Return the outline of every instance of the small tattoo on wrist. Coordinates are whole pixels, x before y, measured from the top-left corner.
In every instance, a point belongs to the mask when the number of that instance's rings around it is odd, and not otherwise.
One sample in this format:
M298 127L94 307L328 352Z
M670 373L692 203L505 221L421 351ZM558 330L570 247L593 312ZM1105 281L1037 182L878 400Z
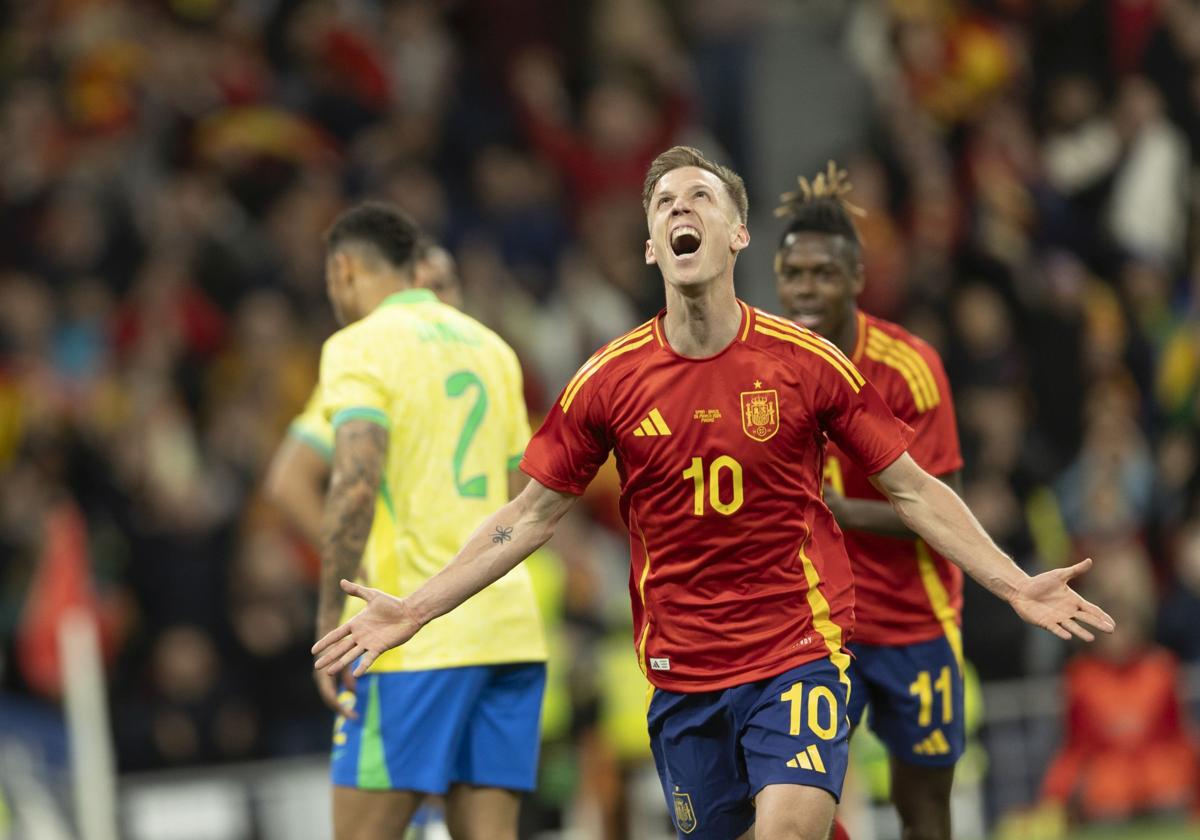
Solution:
M498 526L495 531L492 537L492 542L496 544L507 542L512 540L513 527L508 527Z

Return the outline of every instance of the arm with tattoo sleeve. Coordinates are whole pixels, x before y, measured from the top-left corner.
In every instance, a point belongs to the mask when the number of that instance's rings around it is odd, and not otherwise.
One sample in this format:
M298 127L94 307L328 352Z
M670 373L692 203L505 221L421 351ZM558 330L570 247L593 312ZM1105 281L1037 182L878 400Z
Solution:
M371 530L377 495L385 465L389 432L382 426L369 420L353 419L340 426L336 434L331 477L322 520L320 545L321 571L317 625L318 639L338 625L345 599L338 581L355 577Z

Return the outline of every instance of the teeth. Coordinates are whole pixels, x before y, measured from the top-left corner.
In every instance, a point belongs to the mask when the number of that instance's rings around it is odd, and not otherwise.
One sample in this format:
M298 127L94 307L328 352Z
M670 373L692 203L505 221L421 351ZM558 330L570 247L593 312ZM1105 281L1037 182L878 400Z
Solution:
M681 236L689 234L700 240L700 233L696 228L686 225L678 228L673 231L671 241L674 242L678 240Z

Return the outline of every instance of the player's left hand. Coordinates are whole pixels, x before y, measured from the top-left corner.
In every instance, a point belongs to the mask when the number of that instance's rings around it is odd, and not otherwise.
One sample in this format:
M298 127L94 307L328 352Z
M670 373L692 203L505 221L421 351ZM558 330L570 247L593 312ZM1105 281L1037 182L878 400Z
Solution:
M358 720L358 715L354 707L354 693L355 682L354 677L347 671L342 671L339 680L339 675L322 671L314 671L314 678L318 692L323 702L335 712L353 720ZM339 681L343 685L339 691Z
M380 654L407 641L419 630L421 625L413 619L403 600L384 592L343 579L340 584L344 591L367 602L367 606L349 621L326 634L311 649L312 655L320 655L314 665L314 669L333 675L346 668L356 659L360 660L352 672L354 677L362 676Z
M1116 623L1107 613L1081 596L1067 585L1069 581L1090 569L1092 562L1090 558L1069 567L1052 570L1027 579L1018 589L1010 603L1023 620L1050 631L1064 640L1070 640L1074 635L1090 643L1095 637L1081 622L1104 632L1113 632Z

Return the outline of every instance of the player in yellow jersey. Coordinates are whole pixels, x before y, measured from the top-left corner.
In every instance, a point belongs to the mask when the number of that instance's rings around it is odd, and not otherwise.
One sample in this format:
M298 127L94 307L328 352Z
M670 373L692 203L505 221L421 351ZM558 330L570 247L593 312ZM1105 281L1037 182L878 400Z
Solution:
M322 511L328 487L334 437L333 429L322 408L319 388L314 388L302 412L293 420L268 469L264 489L268 499L315 548L319 546ZM458 308L462 306L462 288L455 260L449 252L430 237L420 236L415 252L414 286L432 291L442 303ZM340 714L354 715L353 709L343 706L339 698L338 682L328 675L314 671L318 692L325 703ZM386 545L389 539L378 526L364 554L370 554L375 544ZM509 489L514 497L524 483L523 474L514 473L509 477L518 484ZM344 677L348 693L341 698L353 697L353 678L347 673Z
M335 431L332 471L321 527L322 576L317 620L319 637L343 621L344 599L338 579L360 575L372 585L401 597L413 592L444 566L479 523L508 500L509 474L515 468L529 435L519 365L513 351L491 331L412 284L416 227L402 213L384 204L364 204L341 215L329 232L326 271L328 292L340 323L347 324L323 346L319 384L322 412ZM515 838L520 791L534 788L546 646L528 572L517 568L484 590L471 606L431 625L420 643L379 658L355 686L354 714L338 718L332 763L335 835L340 840L398 837L425 794L446 794L446 821L455 838Z
M269 466L264 484L264 491L268 499L315 548L319 543L322 508L327 490L334 439L333 430L321 407L319 389L314 388L303 410L291 423ZM414 285L434 292L440 301L456 308L462 308L462 289L454 257L430 237L421 237L417 242ZM325 702L337 702L323 691Z

